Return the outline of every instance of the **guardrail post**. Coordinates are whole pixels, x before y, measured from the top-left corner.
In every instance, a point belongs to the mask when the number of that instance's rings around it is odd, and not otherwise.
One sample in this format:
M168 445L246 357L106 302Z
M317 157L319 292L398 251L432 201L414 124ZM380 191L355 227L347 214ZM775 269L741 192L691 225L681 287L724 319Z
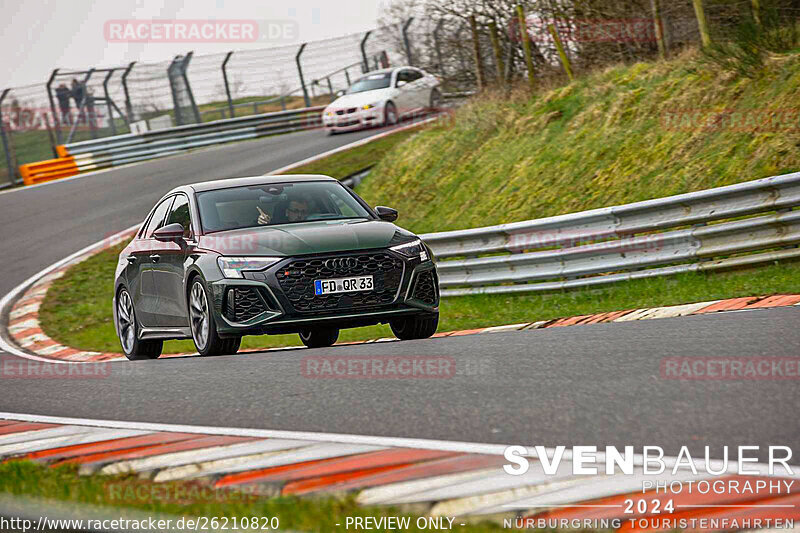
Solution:
M407 59L409 65L413 66L413 59L409 36L408 35L408 29L410 25L413 21L415 17L409 17L405 22L402 27L402 32L404 44Z
M504 77L505 66L502 57L502 51L500 45L498 34L497 27L494 21L489 22L490 37L495 59L495 63L497 75L497 80L500 85L504 85L505 78Z
M571 83L574 79L574 78L569 59L562 44L560 37L553 23L548 25L548 29L554 41L556 47L564 69Z
M128 117L128 123L133 122L134 117L133 112L129 91L127 83L127 77L132 70L136 62L131 62L126 69L121 78L122 87L124 92L126 113Z
M440 75L445 76L445 71L441 51L441 43L439 38L439 34L441 30L444 20L439 20L433 32L434 46L438 62L437 69Z
M653 23L659 51L659 55L662 60L666 58L667 51L664 36L664 32L663 23L661 15L661 11L660 0L651 0L653 15Z
M111 128L112 135L117 135L116 127L114 123L113 110L110 95L108 89L108 83L116 70L112 68L107 74L104 79L103 84L104 97L107 109L108 115L109 124Z
M693 4L698 24L698 28L700 33L703 47L707 47L711 45L711 40L703 6L702 0L693 0Z
M5 124L2 115L2 104L6 97L10 91L10 89L5 89L0 96L0 141L2 141L6 160L9 183L17 183L17 174L12 155L9 139L5 128Z
M181 77L183 78L190 101L196 123L201 123L201 118L188 79L187 73L189 64L193 55L193 51L190 51L183 59L180 66L181 72Z
M476 19L474 15L470 15L469 20L472 35L473 53L473 57L475 64L475 70L477 86L478 91L482 90L484 86L484 82L482 66L482 60L480 48L479 37Z
M371 31L367 31L362 39L360 43L360 47L363 63L363 69L364 73L369 72L369 65L366 53L366 48L365 50L366 43L372 32Z
M222 71L225 89L229 108L230 118L234 118L235 114L231 94L226 68L227 64L231 57L234 51L229 51L226 56L223 62L221 67Z
M308 43L303 43L298 50L295 58L299 77L303 93L304 101L306 107L311 107L311 102L309 98L308 92L303 75L302 67L301 65L300 58L307 44Z
M46 85L47 92L51 111L54 117L56 128L56 133L59 144L62 142L62 134L60 125L61 123L61 116L58 114L56 114L56 109L54 100L52 92L52 86L59 70L60 69L56 68L52 72L50 77Z
M531 90L535 89L534 67L532 57L530 38L528 31L525 13L522 4L517 5L517 17L518 21L520 38L523 44L523 48L528 72L529 83Z

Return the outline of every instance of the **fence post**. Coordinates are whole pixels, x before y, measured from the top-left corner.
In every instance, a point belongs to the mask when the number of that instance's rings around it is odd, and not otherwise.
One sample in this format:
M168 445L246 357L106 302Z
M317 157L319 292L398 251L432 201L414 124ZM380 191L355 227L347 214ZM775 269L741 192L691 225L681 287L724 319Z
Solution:
M52 92L52 85L55 80L57 74L60 69L56 68L52 72L50 77L46 85L47 92L51 111L54 117L56 129L56 133L59 144L63 143L62 142L62 134L60 125L62 118L60 114L57 114ZM60 105L59 110L60 112Z
M526 18L522 4L517 5L517 14L520 36L522 41L528 74L529 83L531 90L535 90L534 68L530 43L530 38L528 34Z
M692 0L697 20L702 43L703 47L707 47L711 45L711 40L707 23L702 2L702 0Z
M659 51L659 55L662 60L666 58L667 51L664 36L664 32L663 23L661 15L661 11L660 0L651 0L653 16L653 23Z
M131 62L126 69L121 78L125 99L126 114L128 115L128 121L129 123L133 121L133 113L132 106L130 98L129 91L127 84L127 77L132 70L136 62Z
M548 29L554 41L556 47L563 66L570 81L570 82L574 81L574 76L571 67L570 61L566 53L559 35L553 23L548 25Z
M760 0L751 0L753 17L758 27L760 28L762 27L761 14L760 4Z
M482 60L480 48L479 37L476 19L474 15L470 15L469 21L472 35L473 51L473 58L475 63L477 87L478 91L482 90L485 84L483 76L482 64Z
M346 80L346 81L348 88L351 84L351 80L349 74L348 69L345 69L344 72Z
M333 88L330 76L326 77L326 78L330 96L330 101L332 102L335 100Z
M184 81L186 88L189 97L196 123L201 123L201 119L188 78L187 74L189 63L193 55L193 51L190 51L183 59L180 66L181 70L181 75Z
M440 20L437 24L433 32L434 45L438 63L437 68L439 74L443 76L445 75L445 71L441 53L441 45L439 37L439 33L444 21Z
M230 118L234 118L234 113L235 111L233 106L230 88L226 68L227 64L233 53L233 51L229 51L226 56L222 64L222 70L223 78L227 99L230 116Z
M109 124L113 135L117 135L116 127L114 123L113 110L110 95L108 89L108 83L114 73L116 69L112 68L107 74L104 79L103 84L104 97L107 109L108 115Z
M178 68L178 62L181 58L181 55L176 55L167 68L168 78L170 85L171 93L173 101L173 109L175 121L177 126L180 126L184 124L183 118L183 114L181 110L180 101L178 95L178 90L175 79L177 77L175 73Z
M371 34L371 31L367 31L362 39L360 43L360 49L362 57L363 63L363 73L369 72L369 64L365 49L366 43Z
M496 23L493 21L489 23L490 37L495 58L495 62L497 74L497 80L500 85L504 85L505 78L504 76L505 66L502 57L502 51L500 45Z
M303 93L304 101L306 107L311 107L311 102L309 98L308 91L304 79L300 59L301 55L306 47L307 43L303 43L298 50L295 58L299 77Z
M0 97L0 141L2 141L5 154L9 181L12 184L17 182L17 174L11 152L11 148L9 140L2 115L2 104L6 97L10 91L10 89L4 89Z
M85 110L84 113L84 117L90 129L90 133L93 139L97 139L97 132L96 130L94 100L93 95L89 94L87 86L88 83L95 70L94 68L90 68L81 84L83 92L83 102L88 112L88 119ZM70 141L73 132L71 130Z
M408 29L410 25L413 21L415 17L409 17L405 22L402 27L402 32L405 50L408 62L409 65L413 66L413 60L410 42L408 34Z

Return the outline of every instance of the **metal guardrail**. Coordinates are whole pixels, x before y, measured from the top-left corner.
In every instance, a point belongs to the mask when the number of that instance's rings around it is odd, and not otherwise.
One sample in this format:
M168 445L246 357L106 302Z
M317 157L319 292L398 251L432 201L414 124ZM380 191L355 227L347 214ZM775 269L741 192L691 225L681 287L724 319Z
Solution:
M68 144L58 147L60 157L73 157L78 172L105 168L179 153L192 149L222 143L256 138L294 131L309 129L321 126L321 112L325 106L316 106L307 108L248 116L151 131L140 134L128 134Z
M442 296L451 296L484 293L510 293L554 290L601 285L618 281L687 272L722 269L800 257L800 211L791 211L800 204L800 172L659 199L504 225L422 235L437 256Z

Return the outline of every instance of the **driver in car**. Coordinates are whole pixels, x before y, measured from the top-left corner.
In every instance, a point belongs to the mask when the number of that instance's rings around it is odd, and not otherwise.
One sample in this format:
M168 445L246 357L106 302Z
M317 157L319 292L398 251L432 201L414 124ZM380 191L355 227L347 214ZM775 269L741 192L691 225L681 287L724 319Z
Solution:
M303 198L291 200L285 210L285 220L289 222L296 222L305 220L309 212L308 202ZM272 217L266 213L257 205L258 212L259 210L258 224L263 225L267 225L271 223Z

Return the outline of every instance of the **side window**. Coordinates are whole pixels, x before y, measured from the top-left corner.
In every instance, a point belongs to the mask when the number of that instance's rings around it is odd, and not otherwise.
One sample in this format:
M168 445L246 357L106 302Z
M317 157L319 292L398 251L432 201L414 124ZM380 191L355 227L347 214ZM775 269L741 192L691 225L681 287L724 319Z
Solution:
M169 197L159 204L153 213L153 214L143 235L144 238L151 238L154 231L165 225L166 216L175 197Z
M397 78L397 82L403 81L405 82L409 82L410 80L409 71L407 70L402 70L398 73Z
M410 70L409 73L409 81L412 82L422 78L423 74L419 71L415 70Z
M191 227L190 210L188 198L182 194L176 196L166 223L167 225L175 223L180 223L184 229L184 238L189 238L191 235Z

